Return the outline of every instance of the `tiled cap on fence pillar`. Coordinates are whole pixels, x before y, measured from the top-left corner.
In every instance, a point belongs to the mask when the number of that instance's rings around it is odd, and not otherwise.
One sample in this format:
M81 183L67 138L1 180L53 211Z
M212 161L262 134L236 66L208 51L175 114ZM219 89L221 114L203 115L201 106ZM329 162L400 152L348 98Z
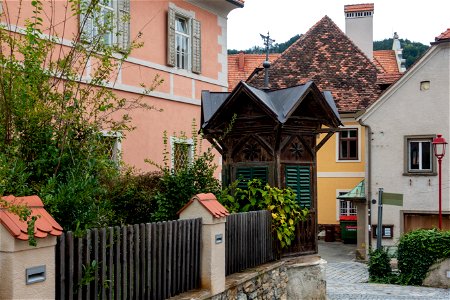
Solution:
M183 219L192 218L196 218L203 217L203 224L216 222L230 214L229 213L228 210L218 201L214 194L210 193L201 193L193 196L187 204L183 208L178 211L178 215Z
M188 203L178 212L180 219L202 218L202 240L201 244L202 249L201 256L201 282L202 288L209 289L212 295L219 294L225 290L225 227L226 217L230 212L220 204L212 193L206 194L198 194L192 197Z
M62 228L50 215L44 208L42 201L38 196L17 197L11 196L1 197L0 208L0 264L2 271L0 274L0 299L55 299L55 253L56 237L62 234ZM30 246L28 242L27 223L23 221L15 214L5 207L12 205L19 206L27 206L31 211L31 215L38 217L35 223L34 234L37 241L37 247Z

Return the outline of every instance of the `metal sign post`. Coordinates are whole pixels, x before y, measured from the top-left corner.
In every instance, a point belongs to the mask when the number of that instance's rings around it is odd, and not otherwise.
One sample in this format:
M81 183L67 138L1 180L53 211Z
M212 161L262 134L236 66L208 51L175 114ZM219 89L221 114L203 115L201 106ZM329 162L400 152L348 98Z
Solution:
M382 247L382 218L383 204L382 202L383 188L379 188L378 208L378 215L377 234L377 249L381 249Z

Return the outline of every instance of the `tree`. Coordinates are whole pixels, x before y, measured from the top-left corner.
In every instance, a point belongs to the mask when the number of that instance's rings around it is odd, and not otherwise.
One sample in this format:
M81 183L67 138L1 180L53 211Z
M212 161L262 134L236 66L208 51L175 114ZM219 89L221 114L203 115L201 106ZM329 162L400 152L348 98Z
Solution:
M66 0L64 5L66 18L58 24L54 13L57 0L44 0L22 1L3 1L3 16L7 22L0 30L0 139L0 195L11 194L18 196L33 194L40 195L49 211L66 230L82 227L100 226L114 220L108 201L102 197L106 194L106 187L103 183L120 172L117 164L110 159L110 140L103 137L102 130L126 133L133 129L128 111L135 109L154 109L143 102L141 96L132 99L119 97L112 88L117 80L116 71L133 49L143 45L136 39L127 48L105 44L104 37L107 32L116 32L117 36L124 34L114 27L112 15L100 12L99 0L84 1L76 0ZM24 21L24 29L17 29L16 24L20 24L23 17L9 12L13 10L21 12L25 5L31 5L33 10L32 17ZM80 30L74 33L65 31L69 19L81 17ZM87 39L82 35L90 24L95 24L96 32ZM161 81L156 77L151 83L143 85L149 92ZM59 41L66 39L69 34L73 44L69 47Z

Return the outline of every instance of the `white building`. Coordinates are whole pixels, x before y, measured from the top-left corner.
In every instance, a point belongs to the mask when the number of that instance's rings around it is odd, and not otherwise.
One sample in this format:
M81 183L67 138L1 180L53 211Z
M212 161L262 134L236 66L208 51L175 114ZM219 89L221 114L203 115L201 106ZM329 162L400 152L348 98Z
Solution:
M403 194L403 206L384 205L383 216L383 226L388 228L385 233L392 236L383 238L383 245L394 244L402 233L418 228L432 228L438 226L438 186L437 161L433 154L432 139L438 134L442 134L445 139L450 140L450 29L438 36L427 52L395 83L388 88L382 95L359 119L360 123L367 127L367 148L366 188L369 200L378 199L378 188L383 188L385 192ZM450 206L449 191L450 153L447 153L442 162L442 192L443 228L450 229ZM372 204L372 224L377 225L377 207Z

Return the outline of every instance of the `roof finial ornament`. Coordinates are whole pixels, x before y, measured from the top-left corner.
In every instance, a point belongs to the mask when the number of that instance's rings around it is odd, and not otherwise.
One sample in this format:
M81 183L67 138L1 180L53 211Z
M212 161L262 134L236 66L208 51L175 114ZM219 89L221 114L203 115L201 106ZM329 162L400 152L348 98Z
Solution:
M392 38L397 39L399 39L399 34L398 36L397 32L394 32L394 37Z
M264 44L266 47L266 59L263 63L263 66L265 70L264 85L264 89L269 89L269 82L268 69L270 68L269 55L269 49L275 41L275 40L270 38L270 36L269 31L266 36L262 34L260 34L261 38L264 40Z

